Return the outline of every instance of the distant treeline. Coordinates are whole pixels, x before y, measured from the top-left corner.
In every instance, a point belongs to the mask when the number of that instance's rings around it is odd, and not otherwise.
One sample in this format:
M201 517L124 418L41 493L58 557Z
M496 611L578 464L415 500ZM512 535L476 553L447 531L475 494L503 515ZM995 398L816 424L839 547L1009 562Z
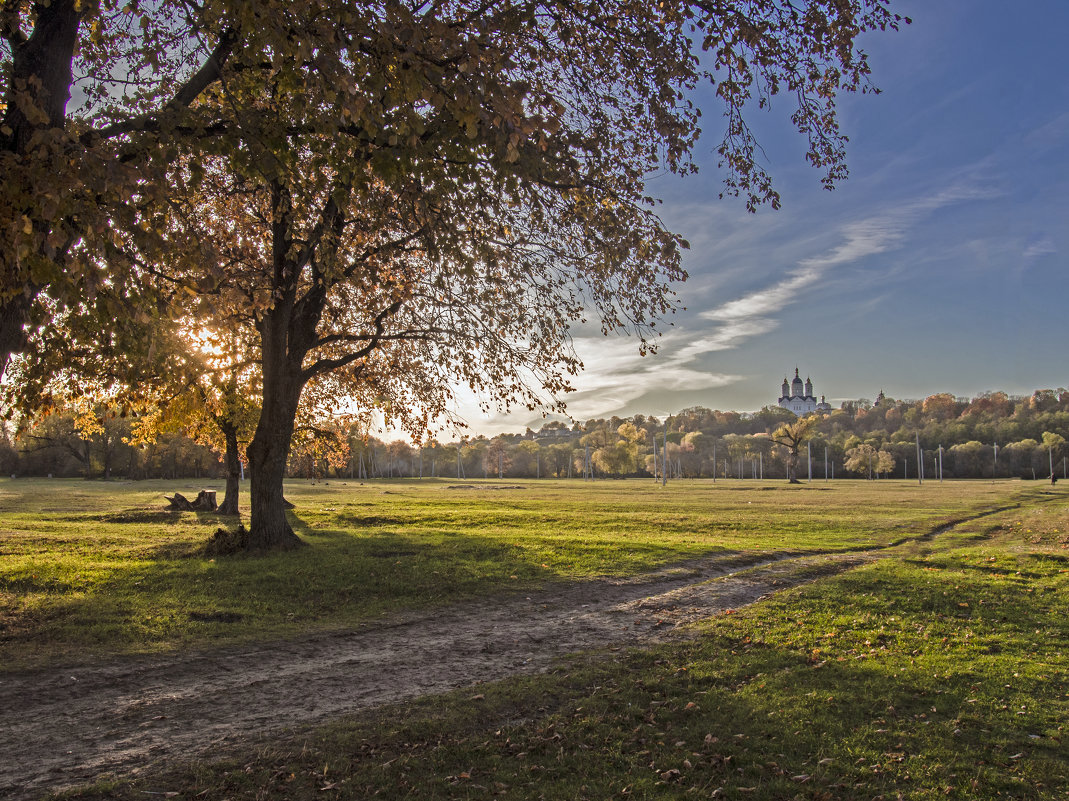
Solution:
M697 478L785 478L783 451L769 436L782 424L796 419L791 412L771 406L754 413L724 412L695 406L663 419L645 416L601 418L570 425L551 421L538 430L414 446L404 441L385 442L321 422L315 427L317 442L296 442L288 470L292 477L333 478L447 477L452 478L580 478L587 474L604 478L664 475ZM966 478L1017 477L1029 479L1065 475L1069 456L1069 391L1057 388L1019 397L991 391L972 399L937 393L922 400L854 400L823 416L809 445L803 446L799 478L884 477L917 478L919 448L927 477ZM0 468L3 474L143 478L221 478L224 469L218 452L181 434L166 435L151 443L131 446L131 420L102 413L96 432L82 435L73 418L56 413L16 438L5 432L0 441Z

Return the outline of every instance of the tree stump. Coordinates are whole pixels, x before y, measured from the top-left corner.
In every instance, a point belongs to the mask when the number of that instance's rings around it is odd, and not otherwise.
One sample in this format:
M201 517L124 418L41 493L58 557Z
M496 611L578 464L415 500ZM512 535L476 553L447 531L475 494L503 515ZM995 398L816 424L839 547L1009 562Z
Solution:
M176 492L173 497L164 496L169 502L168 510L173 511L216 511L217 507L216 490L201 490L195 499L191 501L179 493Z

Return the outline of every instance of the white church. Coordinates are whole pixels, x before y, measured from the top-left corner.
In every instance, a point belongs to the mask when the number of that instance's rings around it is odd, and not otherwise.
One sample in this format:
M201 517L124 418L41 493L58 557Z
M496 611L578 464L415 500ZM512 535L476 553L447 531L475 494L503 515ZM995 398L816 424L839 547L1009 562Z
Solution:
M814 395L812 383L808 376L803 385L796 367L794 380L790 384L785 376L781 388L781 396L778 401L779 406L789 410L798 416L802 416L814 412L828 412L832 410L822 394L819 403Z

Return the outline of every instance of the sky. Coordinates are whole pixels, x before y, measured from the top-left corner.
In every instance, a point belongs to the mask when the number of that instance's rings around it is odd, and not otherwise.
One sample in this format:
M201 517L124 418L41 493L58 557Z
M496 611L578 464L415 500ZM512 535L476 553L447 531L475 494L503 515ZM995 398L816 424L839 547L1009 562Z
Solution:
M656 176L648 184L667 226L692 243L683 260L691 278L676 289L686 310L673 316L655 356L640 357L636 339L579 337L575 345L586 366L567 402L573 419L643 414L661 417L691 406L750 412L777 401L782 380L798 369L836 409L842 401L875 397L881 390L894 399L918 399L940 391L969 397L993 389L1016 394L1069 385L1069 63L1063 46L1069 15L1067 0L941 0L905 0L891 5L914 22L900 31L867 35L863 40L880 95L844 96L839 103L841 127L849 136L849 178L830 193L821 187L820 173L803 162L804 144L791 128L786 102L751 120L782 198L782 209L748 214L740 200L718 199L721 183L713 151L722 133L716 113L705 114L706 133L697 149L700 173L688 178ZM468 406L461 411L474 433L493 434L539 427L546 421L536 412L485 415Z

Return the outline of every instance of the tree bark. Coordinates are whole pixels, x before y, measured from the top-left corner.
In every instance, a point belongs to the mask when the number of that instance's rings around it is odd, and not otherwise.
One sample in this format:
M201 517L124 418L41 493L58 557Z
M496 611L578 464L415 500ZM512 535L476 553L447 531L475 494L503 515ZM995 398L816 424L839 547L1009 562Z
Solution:
M287 292L259 323L262 346L263 393L260 417L248 451L251 472L250 491L251 514L247 549L253 551L291 549L303 544L293 531L287 519L283 482L300 396L306 381L300 372L305 351L293 349L293 292ZM276 249L285 247L282 235L276 235ZM282 251L276 251L277 264L283 261Z
M303 544L293 531L286 516L286 504L283 493L283 482L299 396L299 388L295 397L282 396L278 393L269 392L265 380L264 403L259 422L248 451L251 475L250 488L251 515L247 549L252 551L292 549Z
M30 302L25 292L21 292L13 297L0 303L0 378L2 378L11 355L16 353L20 353L26 348L27 338L25 331L25 325L28 320Z
M797 465L797 451L793 448L788 447L787 474L788 483L800 483L796 477Z
M225 448L226 483L224 499L218 508L218 513L226 515L239 515L240 469L240 457L237 436L237 426L230 421L223 421L219 424L224 436Z

